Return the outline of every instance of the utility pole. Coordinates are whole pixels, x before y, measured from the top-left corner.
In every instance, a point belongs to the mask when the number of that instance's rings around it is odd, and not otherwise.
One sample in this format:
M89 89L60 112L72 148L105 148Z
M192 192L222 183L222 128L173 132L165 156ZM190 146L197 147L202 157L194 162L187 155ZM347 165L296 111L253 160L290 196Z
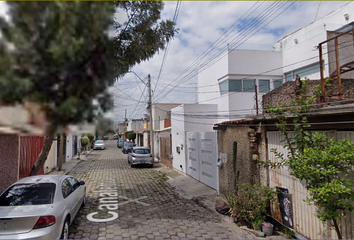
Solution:
M150 74L148 74L148 81L149 97L150 119L150 141L151 151L153 158L153 162L155 158L154 155L154 145L153 128L153 123L152 112L152 108L151 91L151 81Z
M127 116L126 118L127 114L127 109L125 109L125 113L124 124L124 132L128 131L127 130L127 124L128 126L127 120Z

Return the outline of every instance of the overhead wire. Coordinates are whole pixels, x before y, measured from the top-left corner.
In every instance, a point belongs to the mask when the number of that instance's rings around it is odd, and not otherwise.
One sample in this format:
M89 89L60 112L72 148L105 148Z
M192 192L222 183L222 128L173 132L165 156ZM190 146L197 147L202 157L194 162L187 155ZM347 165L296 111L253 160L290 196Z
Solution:
M160 68L159 72L155 86L155 87L152 94L152 99L154 96L154 94L158 85L158 83L160 79L161 74L164 66L165 60L166 60L169 49L171 42L170 40L167 44L166 50L165 50L162 62ZM173 21L175 25L177 24L178 14L179 14L180 6L181 1L179 0L178 0L176 6L174 15L173 20Z
M198 58L183 71L174 79L177 79L187 72L194 68L198 67L200 63L205 57L208 54L218 46L220 44L218 43L224 36L224 38L228 36L236 26L235 26L247 13L259 3L259 1L256 2L256 3L252 5L250 9L249 9L237 20L220 36L205 50L204 51ZM252 11L252 13L258 8L258 6L256 9ZM249 14L246 18L251 15ZM166 89L165 87L164 91Z
M339 50L343 48L348 47L344 44L349 43L347 42L346 41L339 44L340 46ZM318 57L313 57L295 63L289 64L292 65L297 64L301 62L308 61L306 60L311 60ZM237 111L244 111L249 110L247 111L254 110L255 109L241 109ZM349 58L352 56L348 56L343 58L343 57L339 59L341 61L347 58ZM331 50L333 51L328 51L323 54L327 54L327 55L336 50ZM228 94L235 94L240 92L231 92ZM228 115L228 117L232 117L232 116L236 117L236 115ZM328 65L333 62L329 62L324 65ZM318 67L314 66L313 69L315 69ZM213 99L208 99L210 100L206 100L206 101L213 100ZM275 69L273 69L269 71L273 71ZM265 73L262 73L258 75L261 75ZM345 45L343 47L340 45ZM303 70L305 71L309 70L308 68L307 70ZM216 86L214 85L209 85L212 86ZM219 91L214 91L217 92L221 92ZM230 110L230 112L232 111L234 110ZM254 77L254 76L255 75L251 76ZM300 71L299 74L301 73ZM260 84L259 87L261 86ZM221 116L224 117L226 116ZM221 97L223 96L219 96ZM238 114L237 116L239 116Z
M288 67L304 62L314 59L318 58L318 56L314 57L312 57L284 66L265 71L255 75L255 74L248 76L243 77L237 80L249 79L264 75L264 74L275 71L281 69L285 67ZM198 91L194 92L190 91L183 91L175 90L173 91L188 93L219 93L220 91L221 90L215 91ZM231 95L232 94L236 94L244 91L249 92L247 90L255 89L253 85L251 88L247 89L243 89L243 91L239 91L227 92ZM224 97L223 96L223 95L210 99L202 101L199 101L199 103L208 102L209 100L213 100ZM316 70L318 66L313 66L315 67L311 68L298 72L299 74L305 72L309 70ZM342 45L344 46L338 49L340 50L344 48L348 46L344 45L349 41L345 41L338 45ZM353 57L351 56L347 56L339 59L341 61ZM327 62L323 65L327 66L331 63L335 62L335 60ZM206 85L210 87L215 86L219 86L220 82L216 84ZM322 54L327 55L336 50L333 50L329 52L327 51ZM258 87L261 87L266 86L265 84L259 84ZM272 79L275 80L281 80L279 79ZM280 79L284 80L283 78Z
M190 72L178 81L177 85L180 85L196 76L197 74L199 74L194 71L190 71ZM283 10L269 21L264 24L263 24L262 28L257 31L257 32L261 30L261 29L272 21L282 13L288 9L288 8L294 4L295 3L291 3L285 10ZM252 21L252 25L248 25L244 30L242 33L246 32L247 31L254 25L255 21ZM272 16L275 14L272 12L271 14L269 11L274 11L272 8L268 7L268 11L266 13L270 16ZM156 101L158 101L165 96L170 93L173 89L174 88L170 88L161 98ZM216 60L209 62L209 64L213 64L221 59L219 57L216 62ZM242 42L241 43L245 42L248 39L256 33L254 33ZM263 15L262 17L267 17L267 15ZM233 44L239 43L241 42L239 41ZM275 10L277 11L281 8L279 8ZM240 36L242 36L241 33ZM270 6L272 7L272 5ZM243 39L242 37L241 39ZM176 82L175 80L174 82Z

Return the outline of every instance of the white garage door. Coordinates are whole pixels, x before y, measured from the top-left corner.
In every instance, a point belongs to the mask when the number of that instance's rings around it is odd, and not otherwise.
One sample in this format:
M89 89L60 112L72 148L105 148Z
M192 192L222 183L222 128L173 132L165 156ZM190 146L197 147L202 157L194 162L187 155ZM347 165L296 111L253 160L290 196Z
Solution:
M217 189L218 179L218 172L216 164L217 162L216 137L216 132L204 132L200 133L196 132L187 132L187 174L207 185L213 188L213 189Z

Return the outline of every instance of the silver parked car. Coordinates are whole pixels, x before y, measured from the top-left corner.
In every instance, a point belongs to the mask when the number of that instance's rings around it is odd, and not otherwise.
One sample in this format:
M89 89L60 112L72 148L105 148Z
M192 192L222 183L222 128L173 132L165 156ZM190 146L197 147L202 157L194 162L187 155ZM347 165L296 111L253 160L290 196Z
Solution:
M94 146L94 150L99 149L104 150L105 148L105 144L103 140L96 140Z
M80 182L72 176L66 175L39 175L21 179L12 185L0 195L0 239L60 239L58 238L68 239L69 235L69 226L73 221L81 206L85 203L86 199L85 195L86 187L83 181Z
M147 165L151 167L153 167L153 157L148 147L134 147L131 152L128 153L128 163L132 164L131 165L131 167L133 167L137 165Z

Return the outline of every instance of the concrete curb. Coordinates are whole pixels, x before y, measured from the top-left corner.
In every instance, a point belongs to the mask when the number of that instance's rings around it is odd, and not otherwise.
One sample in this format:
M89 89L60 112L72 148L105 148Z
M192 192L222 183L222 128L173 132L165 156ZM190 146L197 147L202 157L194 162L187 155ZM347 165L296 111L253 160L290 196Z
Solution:
M60 174L64 175L70 173L71 170L81 161L83 161L88 160L88 156L90 155L93 150L94 149L90 149L85 155L81 155L80 153L80 159L78 159L78 154L73 157L70 161L63 163L62 168L62 170L58 171L59 170L55 170L47 174L51 175L55 174L56 175Z

